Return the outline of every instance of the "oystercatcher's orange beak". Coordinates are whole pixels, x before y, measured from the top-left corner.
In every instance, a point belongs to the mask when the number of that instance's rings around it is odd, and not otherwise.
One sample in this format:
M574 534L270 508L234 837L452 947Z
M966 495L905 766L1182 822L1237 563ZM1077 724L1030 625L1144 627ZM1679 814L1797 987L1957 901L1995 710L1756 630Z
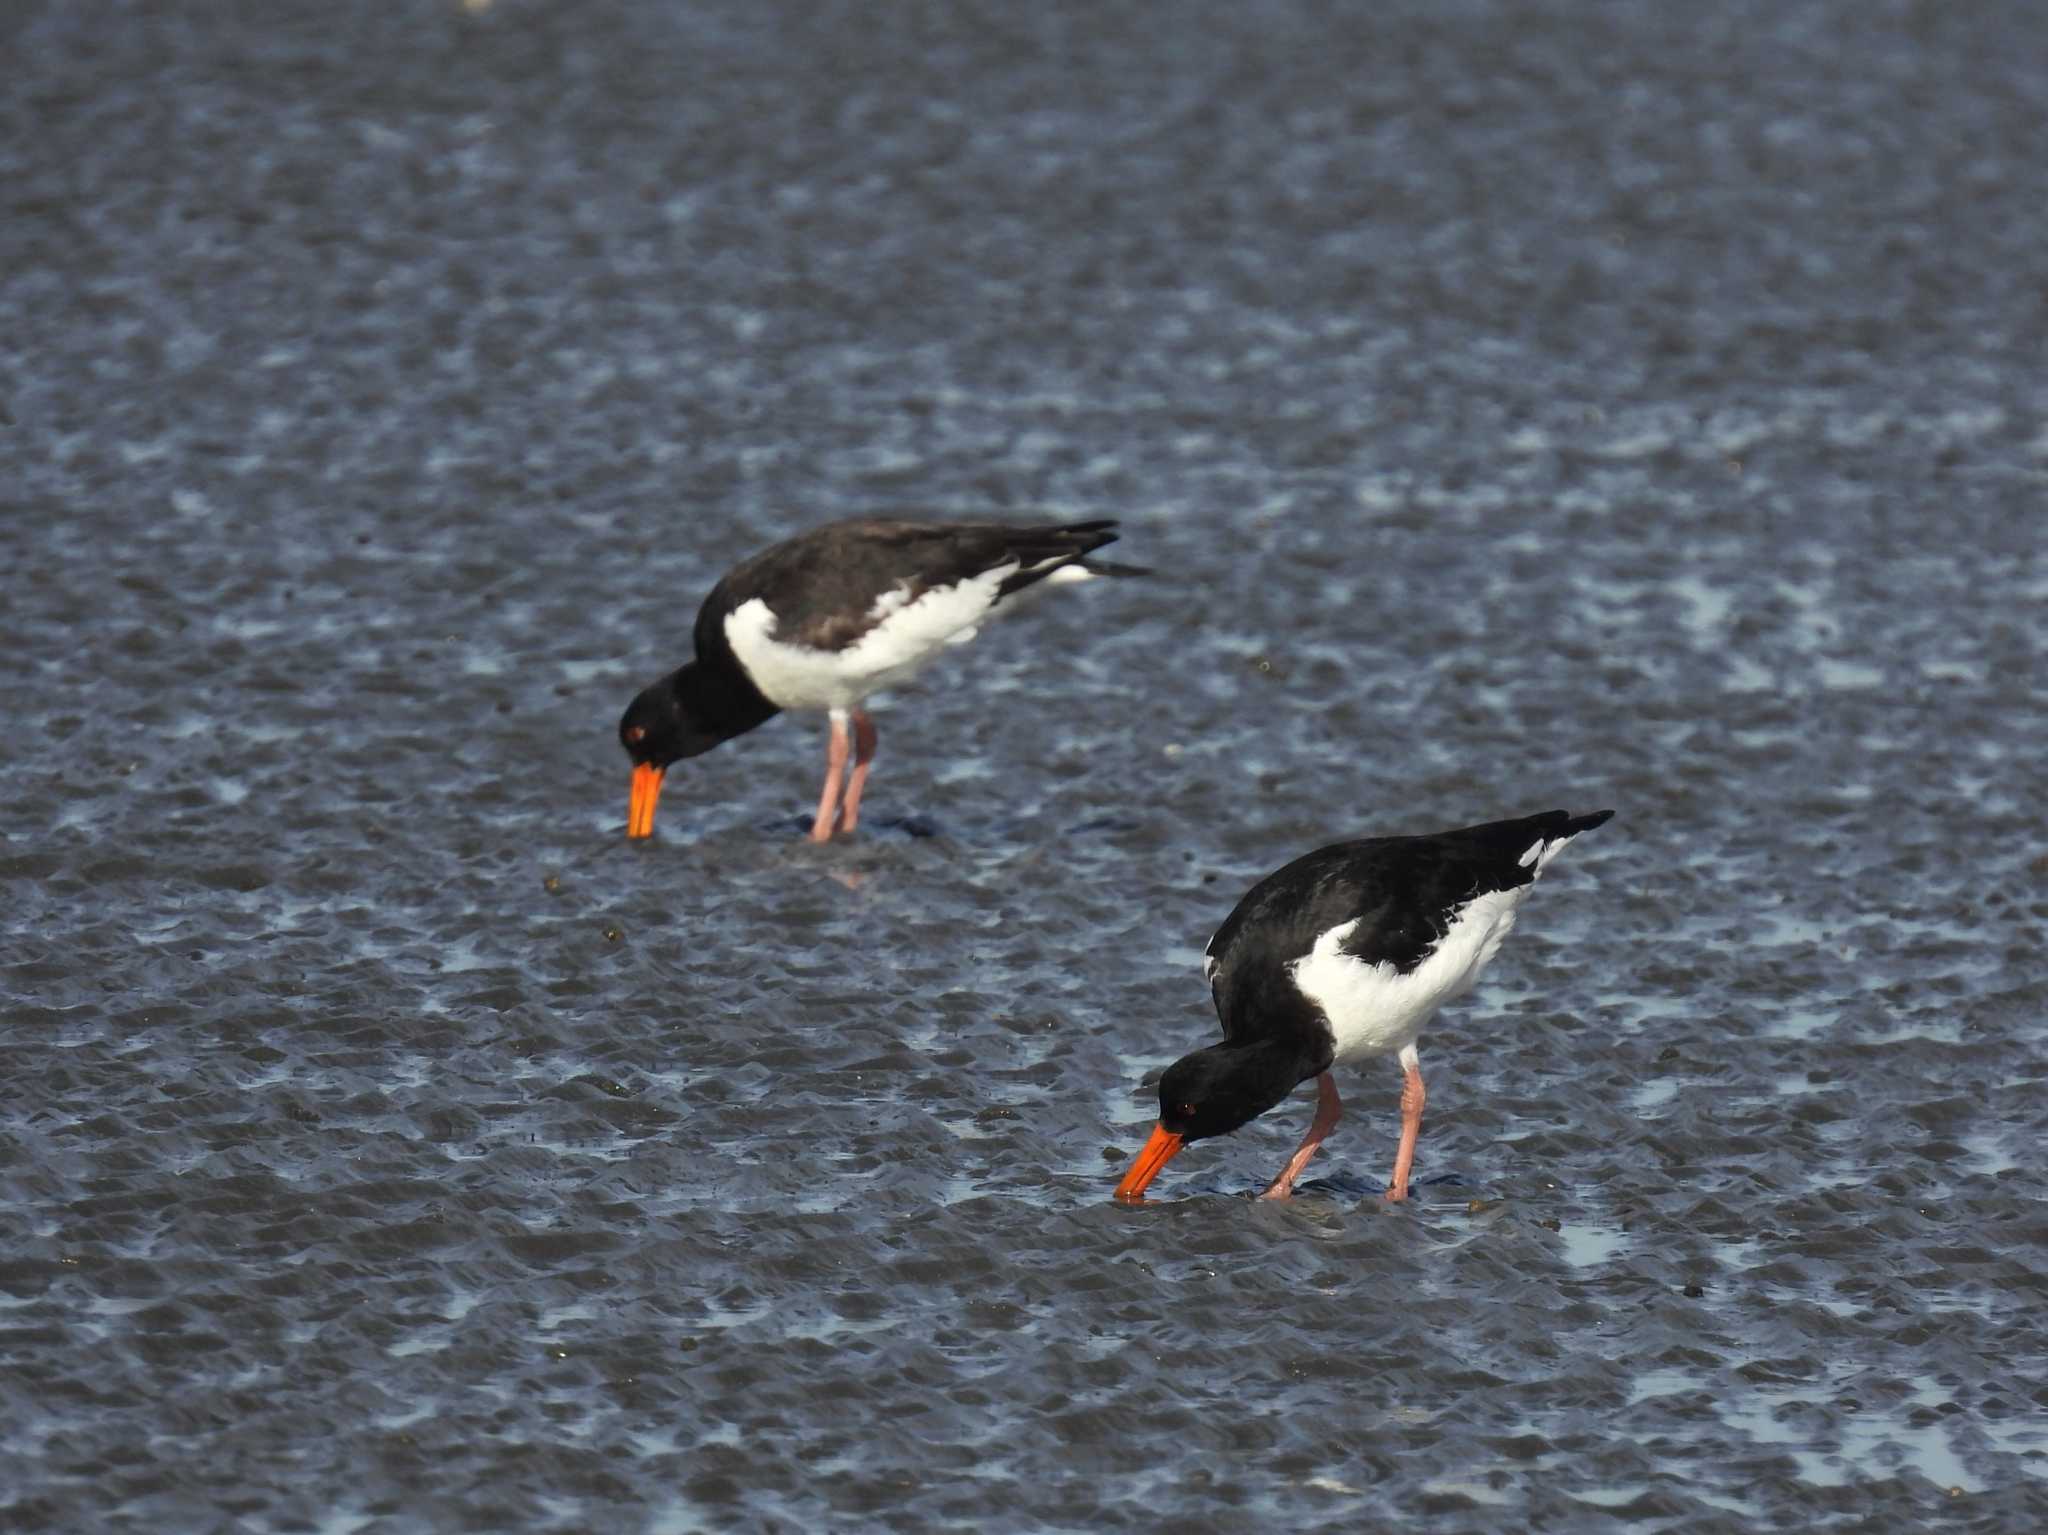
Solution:
M1136 1203L1147 1186L1167 1163L1181 1150L1185 1142L1184 1137L1166 1130L1162 1123L1155 1127L1149 1140L1115 1191L1115 1199Z
M629 805L628 838L637 839L651 837L656 807L661 788L664 770L649 763L641 763L635 767L632 778Z

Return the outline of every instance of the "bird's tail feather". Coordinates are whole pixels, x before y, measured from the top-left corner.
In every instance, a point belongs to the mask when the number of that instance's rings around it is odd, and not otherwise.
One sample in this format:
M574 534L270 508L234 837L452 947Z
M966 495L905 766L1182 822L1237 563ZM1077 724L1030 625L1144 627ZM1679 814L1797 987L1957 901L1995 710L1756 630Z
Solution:
M1148 577L1156 573L1151 568L1093 559L1085 559L1073 563L1094 575L1115 578Z

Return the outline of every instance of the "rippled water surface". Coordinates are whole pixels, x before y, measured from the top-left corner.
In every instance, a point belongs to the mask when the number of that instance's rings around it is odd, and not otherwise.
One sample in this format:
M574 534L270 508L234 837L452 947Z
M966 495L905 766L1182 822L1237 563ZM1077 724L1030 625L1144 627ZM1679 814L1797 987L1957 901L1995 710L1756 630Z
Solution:
M1871 1529L2037 1530L2048 1524L2045 602L2048 598L2048 28L2022 3L976 5L30 4L15 9L0 105L0 1018L0 1514L17 1530L690 1530ZM1309 1097L1179 1159L1135 1211L1107 1196L1151 1122L1156 1070L1213 1032L1199 951L1253 878L1338 837L1612 804L1618 817L1555 865L1484 984L1431 1029L1417 1198L1387 1207L1399 1073L1346 1074L1347 1117L1291 1206L1250 1203L1307 1124ZM787 718L672 773L655 842L628 847L618 710L684 653L697 598L739 556L834 514L1124 518L1119 554L1158 575L1057 594L890 699L862 837L824 850L800 843L823 753L816 722Z

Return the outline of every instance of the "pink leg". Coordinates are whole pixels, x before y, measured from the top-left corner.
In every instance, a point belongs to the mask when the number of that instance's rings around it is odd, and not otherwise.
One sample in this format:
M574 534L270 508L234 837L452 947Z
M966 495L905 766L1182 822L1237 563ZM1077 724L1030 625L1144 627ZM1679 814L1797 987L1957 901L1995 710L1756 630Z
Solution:
M830 841L837 820L845 767L848 755L847 721L843 711L832 710L830 716L826 777L810 839L819 842Z
M1401 1201L1407 1197L1410 1173L1426 1096L1417 1053L1412 1045L1401 1051L1400 1060L1405 1076L1401 1100L1403 1127L1390 1187L1386 1196L1389 1201Z
M853 770L840 811L840 830L851 834L856 828L862 794L878 741L878 733L870 717L862 709L855 709L852 714L855 750Z
M1263 1199L1285 1199L1291 1197L1293 1185L1318 1147L1336 1125L1341 1117L1341 1103L1331 1075L1326 1071L1318 1077L1318 1100L1312 1123L1299 1146L1282 1172L1259 1197Z

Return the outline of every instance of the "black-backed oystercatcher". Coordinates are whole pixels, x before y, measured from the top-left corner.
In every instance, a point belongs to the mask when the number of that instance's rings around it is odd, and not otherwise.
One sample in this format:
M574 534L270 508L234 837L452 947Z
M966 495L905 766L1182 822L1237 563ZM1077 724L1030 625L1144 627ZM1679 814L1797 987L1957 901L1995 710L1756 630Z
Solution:
M1415 1040L1438 1007L1467 991L1514 925L1518 909L1543 869L1577 835L1606 823L1612 810L1577 816L1558 811L1427 835L1370 838L1325 847L1292 862L1253 886L1212 938L1204 962L1225 1041L1182 1057L1160 1078L1160 1120L1115 1193L1133 1202L1187 1142L1230 1133L1279 1104L1303 1081L1316 1078L1319 1098L1310 1128L1263 1198L1287 1198L1307 1162L1338 1121L1342 1107L1330 1071L1334 1065L1395 1052L1404 1071L1403 1128L1387 1198L1405 1199L1425 1097Z
M819 842L854 829L878 734L863 705L871 694L904 681L934 656L974 638L982 624L1026 592L1095 576L1144 574L1135 568L1085 560L1083 556L1117 539L1113 519L1043 527L857 518L830 523L771 547L735 567L713 588L699 611L694 630L695 659L636 695L618 726L621 743L635 764L629 803L628 837L649 837L666 768L755 728L782 710L824 710L830 719L826 779L810 836Z

